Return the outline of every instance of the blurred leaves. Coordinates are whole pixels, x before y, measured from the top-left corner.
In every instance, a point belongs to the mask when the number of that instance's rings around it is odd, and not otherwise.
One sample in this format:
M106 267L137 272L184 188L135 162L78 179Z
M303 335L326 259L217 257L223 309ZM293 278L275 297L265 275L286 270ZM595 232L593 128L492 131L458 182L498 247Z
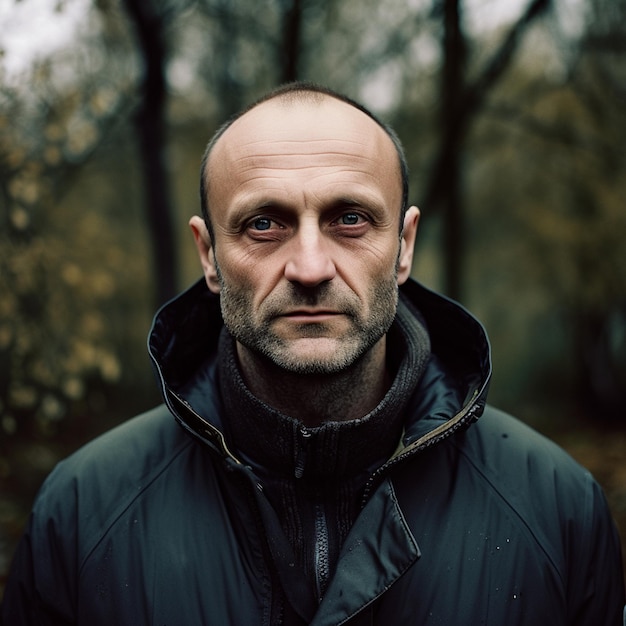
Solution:
M103 206L90 206L86 196L79 204L66 203L67 193L84 174L84 169L133 106L134 66L126 56L130 47L118 22L110 14L99 20L95 13L88 13L89 35L95 31L110 44L94 46L92 40L78 37L71 48L62 50L50 58L36 59L26 83L16 82L3 84L0 93L0 197L2 204L0 239L0 392L2 416L0 426L8 435L18 432L47 434L55 431L54 425L90 400L90 387L117 384L124 373L119 347L119 333L111 325L110 313L120 295L119 275L137 264L122 247L122 241L110 230L110 215Z

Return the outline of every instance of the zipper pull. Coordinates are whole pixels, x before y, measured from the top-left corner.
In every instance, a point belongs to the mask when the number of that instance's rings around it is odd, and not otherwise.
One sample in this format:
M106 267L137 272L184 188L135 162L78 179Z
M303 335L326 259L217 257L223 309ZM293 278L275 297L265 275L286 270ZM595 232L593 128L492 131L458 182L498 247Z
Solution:
M295 478L298 479L302 478L306 464L307 457L308 441L311 437L311 433L305 426L301 426L299 430L301 436L297 441L295 472Z

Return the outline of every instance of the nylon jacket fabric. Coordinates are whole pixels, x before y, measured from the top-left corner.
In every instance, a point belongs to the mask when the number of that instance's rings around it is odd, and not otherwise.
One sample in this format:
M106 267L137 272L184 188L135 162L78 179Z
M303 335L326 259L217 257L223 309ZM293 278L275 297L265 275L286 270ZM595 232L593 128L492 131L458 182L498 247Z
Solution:
M44 483L15 556L2 607L3 625L264 625L395 625L620 626L624 597L619 542L603 494L593 478L558 447L513 418L484 404L490 373L489 347L482 327L464 309L410 281L401 292L424 316L431 338L433 355L409 406L403 440L394 455L370 477L362 509L343 546L338 565L323 600L318 604L293 565L293 555L258 479L229 446L215 380L215 351L221 324L218 302L200 282L162 309L156 316L148 345L167 404L127 422L95 440L58 465Z

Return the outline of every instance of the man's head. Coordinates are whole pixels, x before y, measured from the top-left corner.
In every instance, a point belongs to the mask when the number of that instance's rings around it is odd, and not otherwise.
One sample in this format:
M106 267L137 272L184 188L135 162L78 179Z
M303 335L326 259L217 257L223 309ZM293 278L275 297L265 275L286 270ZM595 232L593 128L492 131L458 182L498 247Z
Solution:
M357 104L319 88L301 86L282 89L252 106L221 129L211 142L203 160L202 185L204 219L193 217L191 223L209 289L220 294L224 322L238 343L239 357L263 358L290 372L327 374L343 370L375 348L384 354L384 336L395 316L398 284L408 279L419 212L416 207L406 208L406 168L399 143L388 129Z
M320 101L325 97L331 97L350 105L368 116L385 131L394 145L397 155L402 193L401 214L402 218L408 209L409 177L408 166L402 143L394 130L361 104L340 93L319 85L303 82L284 84L266 94L241 111L235 114L218 129L208 143L203 156L200 169L200 202L202 215L211 234L212 228L210 220L208 164L213 148L224 133L235 121L260 104L275 99L282 100L286 102L311 102Z

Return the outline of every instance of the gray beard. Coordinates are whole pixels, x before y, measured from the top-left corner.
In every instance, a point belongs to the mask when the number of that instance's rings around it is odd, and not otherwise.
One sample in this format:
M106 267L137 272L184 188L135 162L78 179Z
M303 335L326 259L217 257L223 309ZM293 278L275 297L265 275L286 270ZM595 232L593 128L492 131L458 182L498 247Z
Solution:
M370 296L371 311L367 319L362 318L356 304L347 303L340 309L351 320L351 332L343 337L338 348L331 357L318 359L314 358L303 360L290 353L288 343L274 332L272 326L272 316L268 315L260 324L255 325L249 314L251 307L248 296L244 293L233 290L220 278L221 289L220 296L223 320L228 330L236 340L251 351L269 361L275 366L293 374L306 375L329 375L344 371L364 356L388 331L395 317L398 298L397 280L394 272L388 279L377 284ZM319 303L328 303L330 287L327 283L314 288L305 289L292 284L291 304L313 306ZM326 330L323 324L302 324L299 329L303 337L313 338L324 335Z

